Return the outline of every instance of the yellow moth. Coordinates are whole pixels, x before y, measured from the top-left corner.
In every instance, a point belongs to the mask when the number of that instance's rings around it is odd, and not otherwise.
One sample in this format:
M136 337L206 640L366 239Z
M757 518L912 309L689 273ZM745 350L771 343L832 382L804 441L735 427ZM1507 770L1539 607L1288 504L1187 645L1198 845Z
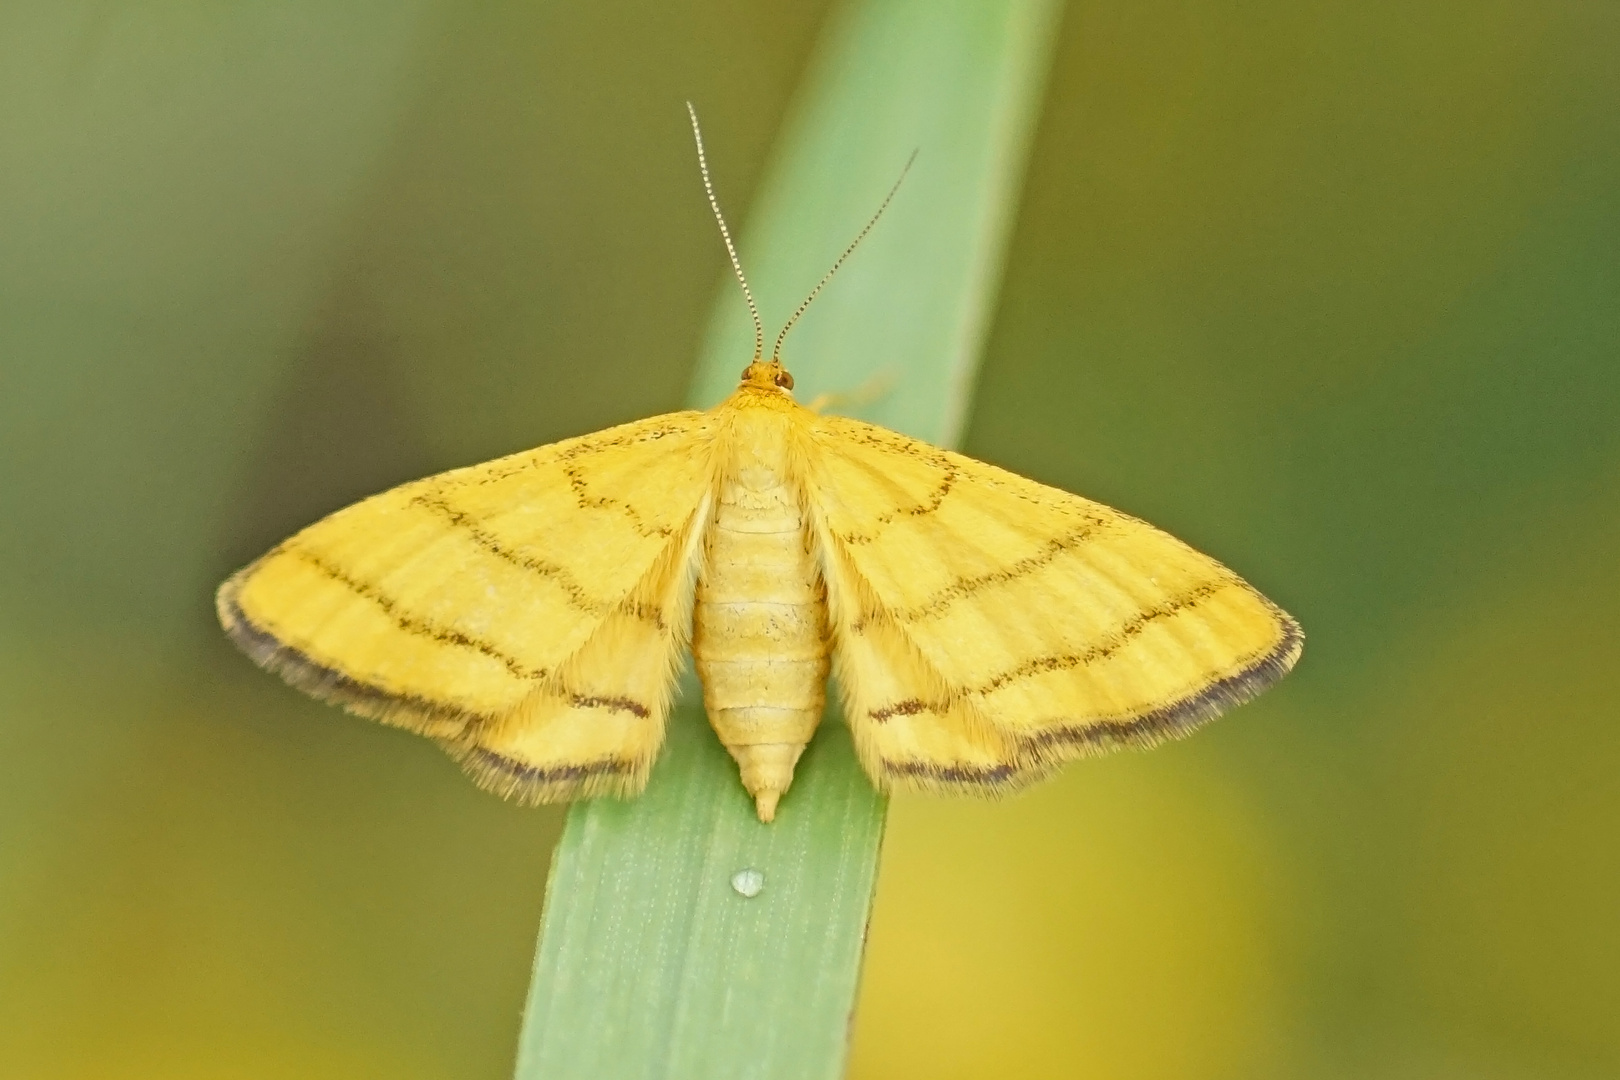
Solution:
M641 791L662 743L677 671L690 647L712 727L735 760L761 820L769 822L823 713L828 670L835 674L862 767L878 787L982 795L1011 791L1073 758L1181 735L1264 689L1293 666L1304 641L1297 623L1226 567L1151 526L1105 506L874 425L800 406L779 355L787 324L767 361L756 310L756 353L732 396L708 411L673 412L408 483L339 511L293 536L222 584L216 604L224 629L253 660L313 695L437 739L483 787L530 804Z

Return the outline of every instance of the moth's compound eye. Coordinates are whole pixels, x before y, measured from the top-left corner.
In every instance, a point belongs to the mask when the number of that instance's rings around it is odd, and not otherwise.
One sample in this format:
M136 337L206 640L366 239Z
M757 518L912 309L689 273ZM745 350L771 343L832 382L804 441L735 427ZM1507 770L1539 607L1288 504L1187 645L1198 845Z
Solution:
M794 386L794 380L790 373L785 370L777 372L774 380L776 385L785 389L791 390Z

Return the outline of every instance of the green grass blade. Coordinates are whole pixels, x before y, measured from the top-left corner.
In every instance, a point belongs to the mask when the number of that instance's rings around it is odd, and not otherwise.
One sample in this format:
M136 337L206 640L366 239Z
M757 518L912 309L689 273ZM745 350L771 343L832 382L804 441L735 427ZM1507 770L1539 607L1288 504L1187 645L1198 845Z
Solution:
M574 806L555 856L518 1059L519 1080L613 1077L833 1077L842 1074L886 805L857 767L845 726L831 715L804 757L774 825L758 824L730 759L708 729L691 683L671 720L668 745L644 796L628 803L600 800ZM876 421L944 444L955 439L969 398L974 367L988 322L1059 12L1057 0L984 0L954 3L874 0L849 4L829 26L754 213L741 255L768 318L783 319L870 215L914 148L921 155L888 216L805 318L784 353L805 401L820 391L852 391L876 375L889 377L893 389L858 411ZM752 351L752 332L739 297L730 289L721 300L695 382L693 404L710 405L730 391ZM763 874L763 890L750 899L732 888L732 876L745 868Z

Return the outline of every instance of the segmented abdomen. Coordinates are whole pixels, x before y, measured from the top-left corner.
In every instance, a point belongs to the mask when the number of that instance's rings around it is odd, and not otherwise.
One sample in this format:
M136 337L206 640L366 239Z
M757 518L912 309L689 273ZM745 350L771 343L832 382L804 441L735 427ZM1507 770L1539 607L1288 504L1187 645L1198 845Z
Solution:
M740 767L744 787L754 796L760 818L770 821L778 799L791 783L794 764L812 735L822 713L829 662L825 587L810 550L797 494L773 472L755 469L722 484L695 599L693 651L711 724Z

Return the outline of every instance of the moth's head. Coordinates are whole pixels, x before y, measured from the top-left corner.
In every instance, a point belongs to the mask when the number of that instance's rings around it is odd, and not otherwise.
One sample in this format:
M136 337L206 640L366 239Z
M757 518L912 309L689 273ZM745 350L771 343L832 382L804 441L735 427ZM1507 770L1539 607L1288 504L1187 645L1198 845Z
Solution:
M764 360L757 357L743 370L741 378L742 385L791 391L794 385L794 379L778 359Z

